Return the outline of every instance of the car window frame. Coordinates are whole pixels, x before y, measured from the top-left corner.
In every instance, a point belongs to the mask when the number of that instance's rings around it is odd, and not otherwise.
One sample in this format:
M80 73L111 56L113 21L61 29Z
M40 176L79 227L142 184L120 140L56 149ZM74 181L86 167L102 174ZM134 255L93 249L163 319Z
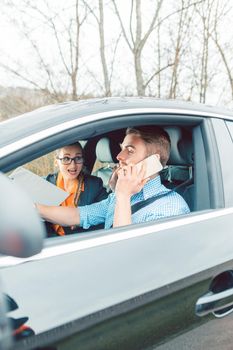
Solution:
M233 141L233 122L231 121L226 121L226 124L232 139L232 143Z
M46 139L39 142L42 146L38 148L38 142L31 145L31 149L39 148L41 154L47 154L55 149L54 145L61 147L67 143L67 138L71 143L80 139L87 139L86 135L95 129L97 123L101 125L98 129L98 135L93 136L98 139L110 131L119 129L119 121L122 130L122 128L132 124L132 120L134 120L134 125L141 125L142 115L138 114L136 115L127 115L123 118L119 116L105 120L98 120L88 124L77 125L73 128L66 130L62 133L51 136L51 140ZM194 156L195 160L194 165L194 174L197 173L196 169L201 165L196 163L200 156L200 154L205 154L205 156L201 161L202 167L206 165L208 156L205 149L204 140L211 132L211 120L208 116L204 117L188 115L183 115L179 116L168 113L164 115L152 113L154 114L147 114L143 115L143 124L155 124L155 115L156 117L156 124L163 126L175 125L180 126L189 126L195 130L193 139L194 145ZM208 191L210 184L211 171L206 168L206 178L205 180L206 186L203 186L201 191L202 197L206 201L199 200L195 209L196 211L208 209L212 206L211 199L207 202L210 197L210 193L214 193L215 189ZM198 198L199 188L204 183L203 176L197 179L197 175L194 175L197 183L194 194L196 198ZM25 151L28 155L28 148L19 151L18 156ZM203 144L198 149L197 144L201 140ZM33 159L35 159L38 152L33 154ZM21 157L28 159L27 155L26 157ZM104 131L104 134L99 133Z

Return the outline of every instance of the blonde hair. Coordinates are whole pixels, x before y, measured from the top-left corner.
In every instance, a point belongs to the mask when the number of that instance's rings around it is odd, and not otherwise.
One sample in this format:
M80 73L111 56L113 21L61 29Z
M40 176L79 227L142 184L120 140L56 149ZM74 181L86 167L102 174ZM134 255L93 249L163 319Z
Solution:
M82 153L82 156L84 152L83 149L82 144L81 146L80 142L76 141L78 142L76 142L72 144L66 145L55 150L55 155L56 157L60 155L59 154L62 148L63 149L65 147L74 146L79 147L81 149Z

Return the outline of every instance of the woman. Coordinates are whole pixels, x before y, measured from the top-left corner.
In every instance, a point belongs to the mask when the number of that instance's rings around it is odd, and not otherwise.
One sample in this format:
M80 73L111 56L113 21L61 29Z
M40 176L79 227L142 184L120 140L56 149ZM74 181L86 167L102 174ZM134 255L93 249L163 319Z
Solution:
M83 169L84 159L82 145L77 141L76 143L62 147L56 151L56 155L55 164L59 170L57 173L47 175L46 180L52 183L70 194L65 201L61 203L61 206L77 207L77 205L81 206L101 201L107 197L107 193L100 178L83 173ZM70 234L76 232L80 232L85 231L81 228L75 227L63 227L56 224L47 224L48 236L52 236Z

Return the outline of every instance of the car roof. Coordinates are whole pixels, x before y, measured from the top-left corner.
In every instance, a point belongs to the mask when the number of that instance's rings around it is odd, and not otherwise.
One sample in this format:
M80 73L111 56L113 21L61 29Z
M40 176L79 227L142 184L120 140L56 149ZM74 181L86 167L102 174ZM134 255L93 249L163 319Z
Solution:
M1 137L0 142L0 147L2 147L20 139L41 131L72 120L86 116L107 112L127 110L129 114L140 113L171 113L180 115L185 114L195 116L208 116L220 118L224 117L224 118L233 120L233 114L231 111L220 108L208 106L201 104L176 100L165 100L147 97L111 97L76 101L72 101L46 106L24 114L0 123L0 133Z

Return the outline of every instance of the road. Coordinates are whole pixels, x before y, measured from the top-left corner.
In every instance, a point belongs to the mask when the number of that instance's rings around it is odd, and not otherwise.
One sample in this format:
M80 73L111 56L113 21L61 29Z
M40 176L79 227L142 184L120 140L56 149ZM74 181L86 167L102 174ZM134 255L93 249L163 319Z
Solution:
M178 337L167 343L151 349L162 350L233 350L233 313L221 319L215 319Z

